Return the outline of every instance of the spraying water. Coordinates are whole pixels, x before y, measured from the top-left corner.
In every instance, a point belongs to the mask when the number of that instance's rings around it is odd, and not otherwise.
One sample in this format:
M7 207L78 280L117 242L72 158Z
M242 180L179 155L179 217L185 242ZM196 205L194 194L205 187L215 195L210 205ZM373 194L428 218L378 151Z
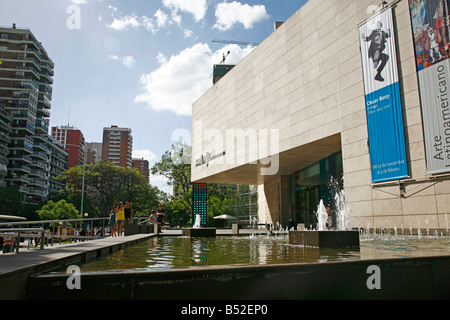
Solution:
M344 190L341 190L340 192L335 195L335 199L337 214L337 220L336 218L337 225L337 229L341 231L349 230L350 228L350 209L346 206L345 199L345 194Z
M345 231L351 229L350 222L351 216L350 212L350 208L346 205L346 201L345 190L340 188L337 179L331 176L329 185L331 195L334 193L334 207L336 218L336 229L340 231Z
M326 209L324 205L323 200L320 200L316 214L317 219L318 221L317 225L317 229L318 231L322 231L327 230L327 226L326 226L328 218L328 215Z

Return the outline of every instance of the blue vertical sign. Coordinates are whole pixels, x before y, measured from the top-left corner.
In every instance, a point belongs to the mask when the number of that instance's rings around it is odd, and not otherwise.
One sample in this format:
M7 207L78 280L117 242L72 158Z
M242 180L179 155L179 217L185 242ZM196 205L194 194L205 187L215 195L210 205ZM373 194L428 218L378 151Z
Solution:
M402 114L399 81L392 14L392 8L388 8L371 18L359 27L360 40L366 99L366 109L369 139L372 179L372 183L408 178L408 172Z

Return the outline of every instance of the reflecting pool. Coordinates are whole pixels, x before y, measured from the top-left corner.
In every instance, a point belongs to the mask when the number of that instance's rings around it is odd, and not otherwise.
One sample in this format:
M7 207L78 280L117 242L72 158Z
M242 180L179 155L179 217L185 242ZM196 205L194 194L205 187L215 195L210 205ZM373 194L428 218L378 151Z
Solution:
M450 237L428 237L383 235L361 235L360 249L323 249L291 245L286 235L280 236L219 236L215 238L161 237L155 237L146 242L141 243L99 258L80 266L82 272L90 272L111 271L115 272L136 271L159 271L196 268L207 266L234 266L245 265L250 266L295 263L304 263L387 258L410 257L418 257L442 255L450 255Z

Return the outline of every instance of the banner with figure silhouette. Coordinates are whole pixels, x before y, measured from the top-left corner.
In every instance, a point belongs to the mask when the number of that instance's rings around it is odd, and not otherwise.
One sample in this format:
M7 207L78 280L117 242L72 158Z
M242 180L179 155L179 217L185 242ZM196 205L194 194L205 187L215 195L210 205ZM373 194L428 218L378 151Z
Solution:
M408 177L408 172L405 145L400 91L392 12L392 8L388 8L375 15L359 26L361 53L366 99L366 110L368 129L372 179L373 183L400 179Z
M410 11L414 40L415 54L420 91L427 169L427 174L436 174L450 172L450 98L449 94L450 78L450 53L449 0L409 0Z

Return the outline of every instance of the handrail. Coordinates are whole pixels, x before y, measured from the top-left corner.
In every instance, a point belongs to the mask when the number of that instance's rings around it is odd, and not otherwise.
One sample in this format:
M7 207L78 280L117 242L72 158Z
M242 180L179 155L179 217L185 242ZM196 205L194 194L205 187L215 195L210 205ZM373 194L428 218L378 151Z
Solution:
M36 224L40 225L44 224L57 223L76 222L91 221L105 220L109 220L109 217L102 217L98 218L92 218L72 219L64 219L48 220L30 221L8 222L0 223L0 227L3 226L23 225Z
M0 234L17 233L17 238L16 253L19 253L21 232L39 232L41 233L41 237L40 248L42 251L44 248L44 244L45 230L42 228L9 228L5 229L0 229Z
M110 218L108 217L99 217L95 218L69 219L42 220L38 221L16 221L4 222L0 223L0 229L0 233L11 233L15 230L27 230L23 232L34 232L43 230L44 235L41 240L41 249L43 249L44 242L44 238L51 239L51 245L53 246L54 239L63 238L69 238L77 240L78 239L94 239L94 237L90 235L90 230L87 230L86 236L82 236L77 234L65 235L66 234L60 235L55 234L55 226L53 226L53 230L50 236L45 234L45 231L43 225L48 224L58 224L62 225L67 223L71 223L75 222L74 228L77 228L77 223L83 224L84 223L89 223L93 227L95 221L102 221L101 235L98 235L99 238L105 237L105 228ZM148 218L149 217L136 217L132 220L137 220L138 224L144 219L146 223ZM38 225L43 227L23 228L23 226L29 226L31 225ZM14 226L20 226L20 228L14 228ZM2 227L6 229L1 229ZM20 233L19 236L20 239Z

